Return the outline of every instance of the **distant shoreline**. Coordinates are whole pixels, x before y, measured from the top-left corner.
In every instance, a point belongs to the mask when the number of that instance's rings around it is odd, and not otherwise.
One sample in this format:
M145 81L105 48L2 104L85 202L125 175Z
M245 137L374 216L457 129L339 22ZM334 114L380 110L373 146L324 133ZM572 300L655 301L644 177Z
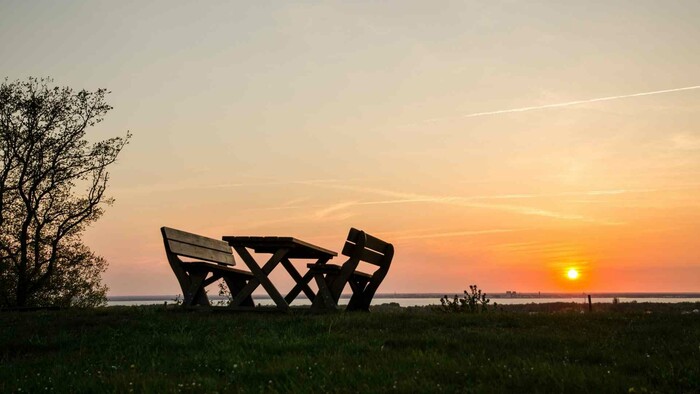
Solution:
M667 292L630 292L624 293L603 292L599 293L519 293L515 294L497 293L487 293L487 298L494 299L561 298L578 298L585 297L589 295L593 298L696 298L700 298L700 292L687 292L683 293ZM374 299L384 299L388 298L399 299L403 298L434 299L439 299L445 296L451 297L455 295L461 295L464 293L447 292L445 293L384 293L375 295ZM136 295L134 296L107 296L108 301L149 301L172 300L176 299L177 295ZM254 294L255 299L269 299L270 297L265 294ZM210 299L224 299L225 297L214 295L210 295ZM340 298L349 298L350 294L345 294Z

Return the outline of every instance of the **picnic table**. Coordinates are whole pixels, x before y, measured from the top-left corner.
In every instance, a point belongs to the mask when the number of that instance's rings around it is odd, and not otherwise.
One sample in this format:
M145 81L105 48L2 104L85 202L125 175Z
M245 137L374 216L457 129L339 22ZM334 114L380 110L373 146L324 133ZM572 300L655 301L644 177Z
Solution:
M296 269L290 260L295 259L310 260L309 263L316 266L322 266L338 254L337 253L292 237L262 236L225 236L221 238L234 249L249 269L253 276L241 290L234 296L231 304L235 307L244 304L254 290L261 286L267 291L279 310L285 311L289 309L289 305L302 291L313 302L316 295L309 286L309 282L314 278L314 274L310 270L303 275ZM283 297L270 280L269 275L279 264L283 266L296 283L287 295ZM248 250L252 249L256 254L272 254L266 263L260 266Z

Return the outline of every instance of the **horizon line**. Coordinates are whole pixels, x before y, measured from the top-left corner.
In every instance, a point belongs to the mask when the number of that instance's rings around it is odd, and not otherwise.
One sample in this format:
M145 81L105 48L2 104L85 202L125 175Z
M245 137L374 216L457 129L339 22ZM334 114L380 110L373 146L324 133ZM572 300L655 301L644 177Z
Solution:
M527 291L521 292L516 291L513 298L533 298L533 296L581 296L585 295L598 296L604 296L635 295L641 298L656 296L663 296L661 298L675 298L679 296L691 296L689 298L700 298L700 291L681 292L637 292L633 291L621 292L608 291L586 292L573 292L569 291L561 292L554 291L540 292ZM374 298L424 298L441 297L446 295L450 296L455 294L460 295L464 291L455 292L413 292L377 293ZM107 296L107 301L126 301L130 299L135 301L163 300L178 297L177 293L172 295L121 295ZM496 296L507 295L508 291L502 292L489 292L490 296ZM265 294L252 294L256 297L266 299L271 297ZM226 297L213 295L209 297L217 299ZM343 296L351 296L351 293L343 293Z

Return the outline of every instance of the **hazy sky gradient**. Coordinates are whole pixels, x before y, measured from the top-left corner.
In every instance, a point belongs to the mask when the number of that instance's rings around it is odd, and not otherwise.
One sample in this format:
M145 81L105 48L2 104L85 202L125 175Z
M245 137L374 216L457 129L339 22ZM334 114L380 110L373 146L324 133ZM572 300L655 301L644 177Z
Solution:
M700 1L639 1L329 2L187 2L183 1L51 2L1 1L0 11L0 71L11 80L50 75L57 84L89 89L108 88L114 109L94 133L97 139L132 131L134 138L113 168L110 192L117 202L85 236L88 244L111 263L105 279L113 294L176 294L180 289L165 259L159 227L165 225L216 237L224 235L291 235L337 251L352 225L395 243L397 253L381 292L457 292L474 283L488 291L700 291L700 90L696 89L522 111L495 112L698 86L700 81ZM570 265L581 269L581 280L574 283L563 278ZM284 289L289 283L283 272L275 277Z

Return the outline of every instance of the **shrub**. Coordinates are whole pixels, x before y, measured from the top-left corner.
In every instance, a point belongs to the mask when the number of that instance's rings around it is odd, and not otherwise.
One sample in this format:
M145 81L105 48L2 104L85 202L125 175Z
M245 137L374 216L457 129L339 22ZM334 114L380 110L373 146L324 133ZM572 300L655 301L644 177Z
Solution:
M475 285L469 285L469 292L465 289L463 298L456 295L451 299L446 295L440 299L441 305L439 309L444 312L457 313L477 313L486 312L490 299L486 297L486 294Z

